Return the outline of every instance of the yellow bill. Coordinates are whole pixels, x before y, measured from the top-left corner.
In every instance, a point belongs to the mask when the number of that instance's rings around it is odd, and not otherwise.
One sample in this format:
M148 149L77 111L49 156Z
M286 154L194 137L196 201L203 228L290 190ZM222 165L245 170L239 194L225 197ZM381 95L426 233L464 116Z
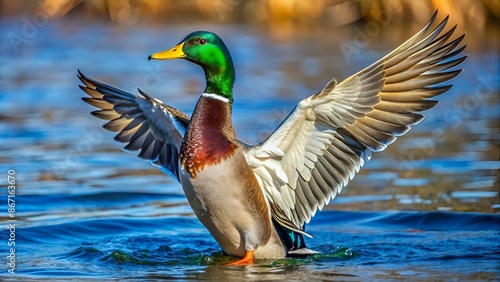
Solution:
M184 58L186 55L182 50L184 43L185 42L181 42L181 43L177 45L170 49L156 53L153 54L148 57L148 60L154 59L157 60L166 60Z

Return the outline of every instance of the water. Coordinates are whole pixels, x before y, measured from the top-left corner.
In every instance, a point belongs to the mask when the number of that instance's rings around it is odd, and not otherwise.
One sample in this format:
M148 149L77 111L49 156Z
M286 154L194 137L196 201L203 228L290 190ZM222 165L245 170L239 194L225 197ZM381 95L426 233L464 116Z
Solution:
M352 39L352 29L347 28L326 36L318 32L277 35L265 30L236 25L150 25L125 27L67 19L50 21L14 50L8 39L2 38L0 66L0 164L3 205L0 250L3 257L8 256L7 206L6 179L8 170L16 170L16 276L9 274L5 263L0 271L1 280L74 279L194 279L325 280L472 280L500 280L500 261L499 137L498 53L487 48L471 48L462 73L455 80L452 90L439 98L441 104L427 113L427 118L385 151L377 154L335 200L313 219L307 230L317 237L307 240L308 246L322 253L305 259L259 260L251 267L227 267L223 264L235 260L222 254L216 243L193 215L178 184L132 154L123 153L112 140L113 134L100 129L101 122L88 114L93 109L79 99L85 94L77 88L76 68L92 77L125 90L135 92L137 87L190 114L203 85L201 69L184 61L147 62L147 55L174 45L190 31L200 29L214 30L226 41L234 57L237 72L234 124L240 140L255 144L272 132L298 101L320 89L334 75L342 79L386 54L405 38L390 38L391 30L385 30L354 58L345 57L338 45ZM3 34L22 33L22 22L18 19L2 19Z
M55 197L39 196L39 200L48 203L36 206L50 213L55 212L55 217L32 216L39 221L20 229L16 240L22 242L19 246L19 274L27 277L116 278L155 278L220 279L242 276L261 280L300 279L325 279L356 280L372 278L416 277L421 278L444 277L444 273L462 280L475 277L489 279L498 278L498 260L500 256L498 234L499 216L490 214L435 212L418 213L412 212L368 212L328 211L320 213L307 230L317 237L309 241L309 246L322 253L305 259L260 260L252 267L229 267L222 265L233 260L222 254L214 241L195 217L187 212L184 216L169 195L125 193L103 193L64 198L81 206L62 207L72 218L60 216L53 204Z

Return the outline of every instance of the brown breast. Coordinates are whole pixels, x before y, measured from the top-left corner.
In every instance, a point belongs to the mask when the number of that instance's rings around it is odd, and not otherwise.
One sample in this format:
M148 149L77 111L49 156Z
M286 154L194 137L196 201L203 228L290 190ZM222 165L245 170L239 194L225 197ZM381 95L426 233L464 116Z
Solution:
M181 146L180 153L180 164L190 173L191 177L195 178L197 173L202 170L208 165L214 165L234 155L237 145L233 142L235 139L235 135L231 117L231 104L215 99L205 97L201 97L199 100Z

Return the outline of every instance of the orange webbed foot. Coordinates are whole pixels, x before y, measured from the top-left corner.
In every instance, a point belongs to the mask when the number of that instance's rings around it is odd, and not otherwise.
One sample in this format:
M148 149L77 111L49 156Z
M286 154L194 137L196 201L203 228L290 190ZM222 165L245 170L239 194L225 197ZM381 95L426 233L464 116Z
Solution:
M246 251L245 255L242 259L232 263L227 264L227 266L244 266L251 265L253 264L254 256L253 258L254 251Z

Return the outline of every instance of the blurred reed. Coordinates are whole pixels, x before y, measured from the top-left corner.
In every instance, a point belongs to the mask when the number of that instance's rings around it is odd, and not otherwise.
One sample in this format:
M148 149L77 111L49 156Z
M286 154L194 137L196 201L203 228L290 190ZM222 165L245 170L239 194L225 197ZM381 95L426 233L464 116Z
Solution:
M498 25L500 17L500 0L482 0L478 1L462 0L424 0L420 1L402 0L317 0L313 1L295 0L218 0L211 1L203 0L166 0L162 1L152 0L63 0L13 1L1 0L2 9L0 13L3 18L24 13L35 13L42 10L50 17L62 17L76 14L91 18L108 18L114 22L125 25L130 25L140 22L171 21L175 22L196 21L235 22L256 25L273 25L277 23L294 26L314 26L320 24L324 26L339 26L359 21L383 20L384 12L390 11L393 19L401 22L414 24L420 26L428 20L429 16L434 10L439 9L442 14L450 14L454 23L461 25L466 25L468 29L480 31L491 25Z

